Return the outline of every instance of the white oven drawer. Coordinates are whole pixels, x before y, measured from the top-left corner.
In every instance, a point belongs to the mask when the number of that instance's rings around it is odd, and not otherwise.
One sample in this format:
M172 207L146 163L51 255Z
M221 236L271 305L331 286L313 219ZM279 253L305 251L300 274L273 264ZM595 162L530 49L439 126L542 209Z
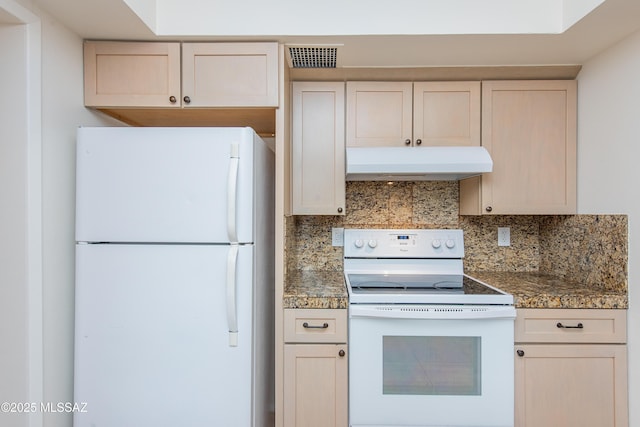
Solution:
M347 309L284 309L284 339L286 343L347 343Z

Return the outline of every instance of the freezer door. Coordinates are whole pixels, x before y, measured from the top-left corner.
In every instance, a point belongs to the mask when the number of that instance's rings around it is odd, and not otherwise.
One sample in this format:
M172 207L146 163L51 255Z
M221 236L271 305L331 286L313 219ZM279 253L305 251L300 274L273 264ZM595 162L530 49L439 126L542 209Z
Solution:
M264 426L262 422L252 423L254 401L264 397L252 397L252 378L255 374L252 343L253 337L252 246L246 245L238 247L236 275L237 343L230 346L227 312L226 280L230 246L216 245L94 245L77 245L76 319L75 342L75 401L86 403L86 412L75 412L74 427L113 426L169 427L182 426Z
M76 241L96 242L254 242L253 228L254 144L264 144L250 128L79 128L77 146Z

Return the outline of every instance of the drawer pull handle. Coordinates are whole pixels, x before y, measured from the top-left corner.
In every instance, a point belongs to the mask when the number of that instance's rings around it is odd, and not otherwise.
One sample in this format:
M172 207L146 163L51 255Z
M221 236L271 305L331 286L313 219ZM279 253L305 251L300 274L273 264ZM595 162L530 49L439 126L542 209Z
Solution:
M308 322L304 322L303 325L304 328L311 329L327 329L329 326L329 324L325 322L320 326L309 325L309 323Z
M582 323L579 323L575 326L566 326L561 323L561 322L558 322L556 326L558 327L556 328L573 329L583 329L584 327Z

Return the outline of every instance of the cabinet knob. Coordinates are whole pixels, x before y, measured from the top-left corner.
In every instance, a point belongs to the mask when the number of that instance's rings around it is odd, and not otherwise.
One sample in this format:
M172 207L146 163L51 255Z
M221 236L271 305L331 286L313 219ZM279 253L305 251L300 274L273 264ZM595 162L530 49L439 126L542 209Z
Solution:
M491 212L492 210L492 206L488 206L484 209L488 212Z
M411 140L410 139L406 139L405 141L405 145L409 145L411 144Z
M343 208L342 207L338 207L337 210L338 213L342 213L343 212Z
M342 348L338 353L340 357L344 357L346 353L345 352Z
M177 101L176 97L175 96L171 96L170 95L169 100L172 103L176 103Z
M189 104L191 101L189 96L184 96L183 101L187 104Z
M417 145L421 145L422 144L422 140L421 139L417 139L416 142Z
M525 354L524 350L519 349L518 351L517 349L517 354L519 357L523 357Z

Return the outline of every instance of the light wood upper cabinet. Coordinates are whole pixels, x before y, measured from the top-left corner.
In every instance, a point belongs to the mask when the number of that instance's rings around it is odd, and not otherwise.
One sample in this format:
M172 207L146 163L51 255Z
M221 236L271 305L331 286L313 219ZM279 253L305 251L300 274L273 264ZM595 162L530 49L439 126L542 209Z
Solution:
M414 144L425 146L480 146L480 82L414 82L413 87L413 132Z
M482 144L490 153L494 163L493 172L460 182L460 213L464 215L491 214L573 214L576 210L576 118L577 87L576 81L490 81L482 83Z
M292 213L302 215L345 215L345 160L344 125L344 83L330 82L293 82L292 87L292 171L291 179L292 199Z
M185 107L278 107L278 48L276 43L182 43L182 74L183 102Z
M515 427L546 427L551 426L576 427L628 427L627 376L626 316L625 310L543 309L519 309L516 321L515 342Z
M346 145L351 147L366 146L404 146L408 140L411 145L412 137L412 83L408 82L347 82L347 130Z
M480 145L480 82L347 82L347 146L353 147L364 146L451 146Z
M84 85L85 105L91 107L162 107L169 108L180 107L181 92L180 61L180 43L136 42L108 42L93 41L84 43Z
M205 107L216 108L231 107L260 108L278 106L278 66L279 56L277 43L180 43L89 41L84 43L85 80L85 106L99 108L154 108Z

